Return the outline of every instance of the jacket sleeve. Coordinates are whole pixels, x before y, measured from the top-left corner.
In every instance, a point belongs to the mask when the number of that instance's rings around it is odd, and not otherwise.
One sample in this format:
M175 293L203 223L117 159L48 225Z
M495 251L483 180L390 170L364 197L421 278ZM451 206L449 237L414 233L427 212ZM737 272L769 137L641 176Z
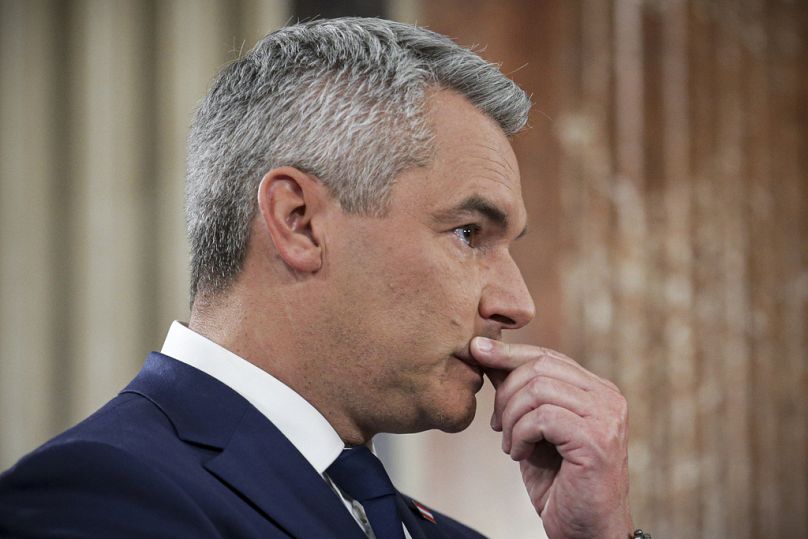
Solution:
M18 464L0 477L0 538L19 538L167 538L188 537L213 538L221 536L191 497L165 474L131 454L107 444L87 441L70 441L46 446L22 459Z

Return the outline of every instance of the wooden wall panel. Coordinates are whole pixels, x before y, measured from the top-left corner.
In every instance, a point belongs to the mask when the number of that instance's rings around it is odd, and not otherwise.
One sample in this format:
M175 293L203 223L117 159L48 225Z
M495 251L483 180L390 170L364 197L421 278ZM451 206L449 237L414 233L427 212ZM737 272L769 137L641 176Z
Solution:
M516 252L537 303L539 320L512 338L561 348L590 368L619 382L631 404L632 504L637 522L661 537L734 537L804 536L808 531L808 422L806 330L806 154L808 150L806 69L808 4L781 0L715 1L710 0L529 2L455 2L422 2L423 23L467 43L487 44L484 56L509 66L528 64L513 75L537 101L531 130L513 141L521 164L527 207L539 224ZM557 209L535 216L539 204Z

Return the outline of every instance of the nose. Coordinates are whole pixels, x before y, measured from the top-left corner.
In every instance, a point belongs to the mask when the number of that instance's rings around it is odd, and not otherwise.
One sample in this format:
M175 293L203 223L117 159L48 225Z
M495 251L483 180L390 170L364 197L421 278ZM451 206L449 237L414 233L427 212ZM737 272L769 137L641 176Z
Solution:
M506 254L500 264L490 268L491 270L479 304L479 314L485 320L495 322L502 329L518 329L529 323L535 317L535 306L520 270L509 254Z

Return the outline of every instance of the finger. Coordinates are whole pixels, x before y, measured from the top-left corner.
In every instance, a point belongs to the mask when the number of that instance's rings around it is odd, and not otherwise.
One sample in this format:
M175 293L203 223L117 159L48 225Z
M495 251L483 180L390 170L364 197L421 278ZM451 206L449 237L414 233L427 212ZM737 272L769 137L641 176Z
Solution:
M470 350L475 359L484 367L500 370L511 371L542 353L555 357L560 360L585 371L578 363L566 356L554 350L537 346L517 343L508 343L482 337L475 337L471 342Z
M523 364L510 373L505 380L496 386L494 409L491 421L491 425L494 430L501 430L501 414L507 404L516 392L520 391L527 383L538 377L549 377L570 384L586 391L590 390L596 383L594 379L583 371L552 355L545 353L543 349L538 348L538 354L536 358Z
M531 345L506 343L482 337L477 337L472 340L470 348L472 355L483 368L497 391L497 396L490 423L493 430L501 430L500 412L513 392L517 390L534 375L550 374L545 369L555 367L555 372L565 372L564 380L587 390L600 387L619 394L617 386L587 370L570 358L554 350ZM531 374L531 368L526 366L533 363L537 371ZM510 380L516 371L520 371L511 383ZM569 367L565 370L558 370L563 366ZM504 385L504 394L499 394Z
M556 379L540 376L532 379L527 383L510 399L502 412L501 421L503 436L503 449L506 453L510 451L513 427L522 417L545 404L550 404L564 408L581 417L588 417L593 404L592 394L576 386Z
M484 368L483 371L490 381L495 389L499 387L507 378L510 373L509 371L496 369Z
M496 371L513 371L522 365L543 355L554 358L561 362L565 363L582 374L587 379L619 392L618 388L613 383L598 376L586 369L577 362L565 355L552 349L530 345L514 343L507 343L483 337L475 337L471 342L470 350L476 361L486 370L492 369ZM491 378L495 388L498 387L497 380Z
M583 446L582 438L586 436L585 420L581 417L568 409L551 404L544 404L521 417L514 426L511 437L510 455L513 460L520 461L529 457L532 453L536 444L542 441L546 441L554 446L562 458L567 458L571 447Z

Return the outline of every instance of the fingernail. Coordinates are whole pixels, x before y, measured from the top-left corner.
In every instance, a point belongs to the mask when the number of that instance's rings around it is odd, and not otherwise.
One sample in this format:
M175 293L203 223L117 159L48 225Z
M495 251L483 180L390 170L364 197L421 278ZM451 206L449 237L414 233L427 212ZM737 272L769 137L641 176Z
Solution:
M493 348L493 342L489 339L482 337L476 337L476 343L478 350L485 352L490 352Z

